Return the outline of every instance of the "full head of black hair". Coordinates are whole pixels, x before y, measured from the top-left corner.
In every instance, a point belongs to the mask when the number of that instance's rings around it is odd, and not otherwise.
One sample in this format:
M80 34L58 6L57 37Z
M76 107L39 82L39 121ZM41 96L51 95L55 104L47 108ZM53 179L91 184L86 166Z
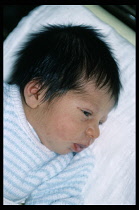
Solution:
M107 88L115 102L115 106L117 105L119 97L121 87L122 87L120 80L119 69L116 60L115 60L110 48L102 39L103 37L98 31L90 26L80 25L69 25L51 25L45 26L38 32L30 35L27 41L17 54L17 58L15 63L13 67L13 72L9 80L8 84L15 84L19 86L22 95L26 85L29 81L34 80L41 85L40 91L46 89L46 92L44 96L43 100L51 100L58 96L60 96L69 91L74 90L78 92L82 91L85 84L90 81L95 82L97 88Z

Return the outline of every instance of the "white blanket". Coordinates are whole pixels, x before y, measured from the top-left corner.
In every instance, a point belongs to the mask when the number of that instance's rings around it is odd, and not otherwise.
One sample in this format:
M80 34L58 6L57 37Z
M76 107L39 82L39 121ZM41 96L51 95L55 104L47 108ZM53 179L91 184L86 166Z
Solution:
M43 25L58 23L64 23L87 24L99 29L106 36L106 40L113 48L121 70L121 78L124 88L121 94L118 108L110 113L107 121L101 129L101 135L91 147L96 157L95 169L93 170L87 185L84 191L86 204L104 205L106 204L119 205L135 205L135 47L122 37L111 27L99 19L91 12L83 6L77 5L41 5L28 14L30 15L23 18L17 26L4 42L4 80L6 81L10 74L12 64L14 60L13 53L17 50L21 43L25 40L28 33L35 31Z

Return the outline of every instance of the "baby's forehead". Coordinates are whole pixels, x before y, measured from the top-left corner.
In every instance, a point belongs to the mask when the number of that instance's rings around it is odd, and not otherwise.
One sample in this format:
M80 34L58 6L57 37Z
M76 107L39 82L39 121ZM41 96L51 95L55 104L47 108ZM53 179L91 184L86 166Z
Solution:
M81 97L86 97L84 98L89 97L93 97L91 96L96 97L100 97L101 99L101 96L105 96L103 97L111 99L109 98L111 98L111 94L109 90L109 87L105 86L107 87L103 87L101 88L95 85L97 84L94 82L86 82L88 83L84 84L81 90L81 92L79 92L79 93Z
M79 97L79 98L87 103L92 104L94 108L95 106L96 108L96 112L98 108L99 109L102 109L100 108L105 106L106 110L108 106L108 110L110 110L114 107L115 103L114 97L113 99L111 96L111 95L106 88L101 89L96 87L95 85L90 85L90 84L88 85L87 83L87 85L83 90L77 97Z
M114 101L111 97L106 88L102 89L96 87L95 84L89 82L84 85L83 85L82 89L78 90L71 90L65 93L58 97L54 98L49 105L54 105L55 107L56 103L59 107L59 104L64 102L65 104L75 102L73 103L83 104L81 105L85 108L89 107L95 111L96 113L100 111L98 110L103 110L103 108L105 113L109 112L114 106Z

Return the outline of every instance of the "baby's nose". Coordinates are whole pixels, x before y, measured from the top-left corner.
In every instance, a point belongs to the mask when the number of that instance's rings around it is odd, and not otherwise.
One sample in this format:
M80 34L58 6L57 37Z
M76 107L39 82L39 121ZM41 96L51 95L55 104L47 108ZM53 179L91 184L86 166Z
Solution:
M100 133L100 131L98 127L96 127L90 128L92 127L88 128L86 131L86 134L92 139L94 140L99 137Z

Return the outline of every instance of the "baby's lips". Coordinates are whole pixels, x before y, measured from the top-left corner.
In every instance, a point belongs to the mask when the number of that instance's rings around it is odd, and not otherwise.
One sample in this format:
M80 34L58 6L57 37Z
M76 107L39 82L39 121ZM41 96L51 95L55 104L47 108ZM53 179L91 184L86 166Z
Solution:
M80 152L84 149L88 147L89 146L85 145L74 143L73 146L73 151L76 152Z

